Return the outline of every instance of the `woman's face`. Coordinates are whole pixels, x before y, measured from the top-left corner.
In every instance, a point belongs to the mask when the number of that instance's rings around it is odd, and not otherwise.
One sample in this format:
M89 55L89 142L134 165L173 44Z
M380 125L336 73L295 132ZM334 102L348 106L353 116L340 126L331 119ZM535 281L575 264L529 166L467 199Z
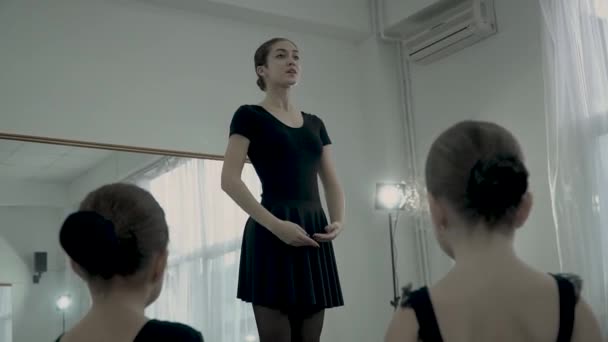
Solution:
M258 74L264 78L266 83L267 87L275 87L288 88L297 84L299 80L300 72L300 67L299 52L294 44L288 41L279 41L273 45L269 54L268 55L266 65L258 67Z

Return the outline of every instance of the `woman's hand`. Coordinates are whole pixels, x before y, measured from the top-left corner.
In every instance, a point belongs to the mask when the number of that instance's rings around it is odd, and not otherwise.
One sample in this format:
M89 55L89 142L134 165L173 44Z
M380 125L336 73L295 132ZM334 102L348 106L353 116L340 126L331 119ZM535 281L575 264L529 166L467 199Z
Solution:
M296 224L292 222L282 220L284 221L279 221L279 223L271 229L271 232L277 236L280 240L289 245L296 247L310 246L315 247L320 247L318 243L310 237L303 228Z
M340 233L342 231L343 227L342 223L340 222L334 222L325 227L325 229L327 233L318 233L313 235L313 238L317 241L322 242L326 242L334 240Z

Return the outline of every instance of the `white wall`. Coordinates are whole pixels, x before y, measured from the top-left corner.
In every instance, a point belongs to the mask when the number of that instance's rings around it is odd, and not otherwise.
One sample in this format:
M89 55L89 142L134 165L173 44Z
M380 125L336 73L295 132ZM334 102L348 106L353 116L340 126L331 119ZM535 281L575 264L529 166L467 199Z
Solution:
M53 183L30 181L18 181L1 179L0 182L0 206L37 206L46 207L65 208L67 201L67 194L65 186Z
M432 142L441 131L460 120L471 119L494 121L510 129L517 137L523 146L531 174L531 189L534 193L535 207L527 224L517 235L516 246L520 255L533 265L545 271L558 271L556 239L549 198L545 136L544 107L544 94L540 32L540 10L536 1L520 0L496 0L499 34L430 66L415 66L412 71L413 81L413 103L415 114L419 166L422 165ZM436 248L433 263L433 278L435 279L444 273L449 264Z
M415 14L425 8L438 2L438 0L409 0L405 1L401 0L383 0L383 12L385 16L385 28L388 28L397 24L401 21Z
M361 196L367 196L369 207L373 207L376 182L387 181L407 181L411 171L409 162L410 158L405 131L402 96L402 88L400 84L397 49L395 45L381 42L371 37L359 46L362 69L360 75L363 86L361 100L364 113L367 153L358 157L363 158L368 166L361 188L364 192ZM403 286L410 282L418 285L420 281L416 266L417 259L412 216L404 212L400 217L396 233L398 286ZM383 274L390 276L390 251L388 227L388 213L381 211L375 211L373 217L374 236L383 247L382 253L372 267L376 269L381 269ZM388 303L392 293L392 282L388 277L382 288Z
M169 10L152 6L123 6L118 2L59 0L51 4L28 0L6 2L0 15L0 39L3 43L3 52L0 56L0 72L2 79L13 81L0 83L4 131L9 132L131 145L138 145L223 154L227 131L220 128L227 127L232 113L241 103L258 101L260 94L255 85L255 77L252 58L255 48L266 39L277 35L293 37L304 52L304 80L298 98L308 111L337 115L356 111L353 102L356 86L353 82L357 69L354 46L348 43L264 27L257 27L191 13Z
M0 207L0 217L2 221L0 228L0 238L8 244L7 252L13 250L13 255L6 257L2 255L2 276L7 275L10 279L0 279L1 282L13 283L16 293L20 297L15 305L15 309L20 313L14 320L14 342L29 341L43 341L58 336L61 332L61 316L55 310L55 299L66 290L65 275L65 260L58 241L59 228L64 217L64 210L59 208L31 207ZM43 274L38 284L33 284L32 280L33 270L33 256L36 251L47 251L48 271Z
M152 164L163 156L125 152L114 152L105 159L71 182L67 187L68 199L71 208L76 209L80 203L88 193L103 185L121 181L144 168Z
M302 51L304 76L295 100L307 111L318 114L324 119L333 140L337 166L346 190L348 205L346 230L335 243L346 308L328 311L324 341L374 341L382 337L391 313L390 269L385 218L373 210L373 185L377 179L399 177L402 161L390 157L400 150L384 153L386 147L399 140L399 125L394 124L398 99L384 93L391 90L395 66L383 63L381 77L365 71L379 61L392 62L389 52L374 48L372 44L361 46L320 36L292 32L148 6L122 6L121 2L60 0L49 3L30 0L6 1L0 14L0 39L3 43L3 52L0 56L0 75L11 82L0 82L0 97L3 131L111 143L222 154L227 140L227 128L233 112L240 104L257 102L262 94L256 88L252 58L254 50L262 41L274 36L287 36L296 41ZM406 279L412 278L405 264L400 267Z
M279 0L215 0L214 2L236 5L288 17L296 17L307 20L319 24L326 24L330 23L334 25L359 31L364 32L369 30L369 17L367 9L367 4L365 0L311 0L304 2L294 2Z
M242 22L256 24L263 23L278 29L323 35L327 37L355 42L359 42L370 36L370 22L368 14L368 0L310 0L305 2L273 0L138 0L138 1L170 8L201 13L211 16L236 20Z
M60 208L56 208L25 206L19 207L0 207L0 217L2 220L2 226L0 226L0 235L18 252L20 257L33 269L33 255L35 251L44 251L48 252L48 270L62 270L65 266L65 261L59 245L59 230L64 217L65 211Z

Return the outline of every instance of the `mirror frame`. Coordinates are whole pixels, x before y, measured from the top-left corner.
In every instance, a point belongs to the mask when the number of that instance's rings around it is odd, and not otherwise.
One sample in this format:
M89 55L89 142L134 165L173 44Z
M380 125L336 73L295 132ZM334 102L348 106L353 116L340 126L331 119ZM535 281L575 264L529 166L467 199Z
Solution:
M224 156L194 152L163 149L136 146L120 145L74 140L54 138L38 136L7 133L0 132L0 139L18 141L38 143L42 143L58 145L98 149L126 152L149 154L172 156L188 158L219 160L224 160Z

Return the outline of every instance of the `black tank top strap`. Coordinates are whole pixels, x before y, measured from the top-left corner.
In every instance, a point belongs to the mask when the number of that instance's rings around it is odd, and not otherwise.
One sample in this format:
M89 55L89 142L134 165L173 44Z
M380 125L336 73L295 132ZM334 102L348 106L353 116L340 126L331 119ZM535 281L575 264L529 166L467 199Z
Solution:
M557 342L570 342L572 337L575 317L575 310L581 283L580 278L574 275L562 274L552 274L557 283L559 292L559 306L560 314L559 329Z
M423 287L415 291L410 292L404 289L404 295L402 301L402 306L406 307L410 307L414 310L419 326L419 340L426 342L443 342L440 330L432 304L429 291L427 287Z

